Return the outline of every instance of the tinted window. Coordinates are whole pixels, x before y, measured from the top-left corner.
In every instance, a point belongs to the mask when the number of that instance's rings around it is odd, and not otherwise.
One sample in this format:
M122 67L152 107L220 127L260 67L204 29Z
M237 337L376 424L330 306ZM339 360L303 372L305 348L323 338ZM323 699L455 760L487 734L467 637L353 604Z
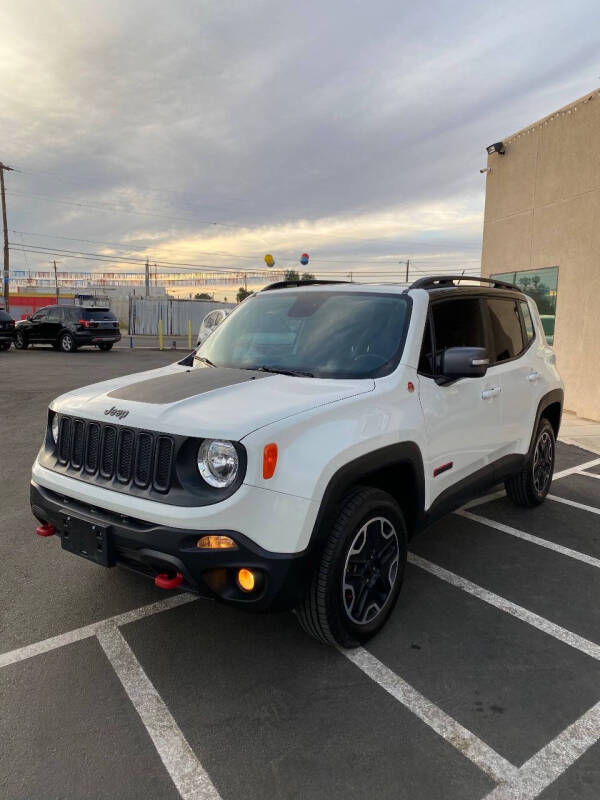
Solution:
M515 357L524 349L522 330L516 301L502 298L488 298L487 303L489 309L493 338L492 349L492 362L500 362Z
M35 313L31 318L34 321L39 321L43 320L47 318L47 312L46 308Z
M115 321L116 317L111 311L104 309L86 308L81 310L82 316L81 318L91 320L108 320Z
M262 292L248 299L223 321L197 351L198 357L209 359L214 365L250 369L261 367L311 373L317 377L346 378L355 377L360 378L388 374L395 366L402 352L409 318L410 299L406 295L389 293L320 291L301 289L297 291L274 291Z
M57 321L62 321L63 317L63 311L59 308L56 307L49 309L47 320L56 322Z
M432 307L436 361L437 367L441 353L446 349L452 347L486 347L485 335L481 305L478 298L458 298L436 303Z
M520 301L520 308L524 323L527 342L528 345L533 339L535 335L533 323L530 310L528 304L524 301Z

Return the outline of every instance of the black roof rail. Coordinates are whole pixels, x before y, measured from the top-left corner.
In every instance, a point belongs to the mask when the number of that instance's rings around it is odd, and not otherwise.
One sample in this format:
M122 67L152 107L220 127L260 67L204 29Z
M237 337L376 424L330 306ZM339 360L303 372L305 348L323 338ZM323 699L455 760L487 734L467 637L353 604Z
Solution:
M275 282L264 287L261 291L266 291L286 288L307 286L316 285L345 284L351 283L350 281L326 280L313 279L311 280L292 280Z
M420 278L415 281L410 285L409 289L415 289L420 288L425 289L442 288L445 286L456 286L459 284L453 282L466 281L471 280L488 283L495 288L503 288L512 290L521 291L516 285L503 281L495 279L476 276L456 275L445 275L441 276L432 276Z

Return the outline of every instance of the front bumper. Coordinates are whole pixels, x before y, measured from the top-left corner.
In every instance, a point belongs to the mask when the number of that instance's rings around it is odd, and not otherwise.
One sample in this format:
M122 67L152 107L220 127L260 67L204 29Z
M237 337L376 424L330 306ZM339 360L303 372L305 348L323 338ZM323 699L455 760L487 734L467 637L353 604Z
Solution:
M182 573L184 580L182 589L256 611L291 609L296 606L304 594L313 563L311 551L295 554L266 551L239 532L227 530L198 530L174 528L147 522L93 506L48 489L32 481L30 492L31 505L34 516L43 524L51 523L62 538L69 523L67 518L80 520L101 526L108 531L116 563L152 578L161 573ZM196 545L198 538L208 533L228 535L237 543L237 550L199 550ZM235 575L241 566L259 571L263 578L263 586L254 593L245 593L237 586Z

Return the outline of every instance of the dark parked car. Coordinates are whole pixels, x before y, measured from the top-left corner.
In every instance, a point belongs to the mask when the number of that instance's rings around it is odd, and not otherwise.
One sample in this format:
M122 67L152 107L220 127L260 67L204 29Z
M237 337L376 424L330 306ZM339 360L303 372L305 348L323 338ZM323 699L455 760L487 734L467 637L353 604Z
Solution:
M15 338L15 323L10 314L2 309L0 309L0 351L5 351L10 349L11 344Z
M15 348L24 350L31 344L51 344L54 348L67 352L73 352L80 346L96 346L103 351L109 351L115 342L121 339L119 324L115 316L108 308L67 305L52 305L40 309L27 319L17 323L15 337Z

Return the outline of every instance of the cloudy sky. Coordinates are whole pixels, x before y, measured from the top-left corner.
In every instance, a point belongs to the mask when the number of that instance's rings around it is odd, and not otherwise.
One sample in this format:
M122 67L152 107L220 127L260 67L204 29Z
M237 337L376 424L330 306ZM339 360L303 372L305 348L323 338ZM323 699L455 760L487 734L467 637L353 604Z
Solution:
M9 225L14 269L46 269L51 255L24 251L35 246L111 256L115 268L138 270L119 260L149 255L152 260L242 268L261 267L263 254L271 251L279 266L296 266L300 252L309 251L313 272L393 272L408 257L416 272L454 265L478 270L484 197L485 146L588 92L600 83L598 8L596 0L408 3L401 0L301 0L222 0L116 1L5 0L0 11L1 126L0 159L22 171L7 174ZM59 257L60 269L108 269L106 264L65 253Z

